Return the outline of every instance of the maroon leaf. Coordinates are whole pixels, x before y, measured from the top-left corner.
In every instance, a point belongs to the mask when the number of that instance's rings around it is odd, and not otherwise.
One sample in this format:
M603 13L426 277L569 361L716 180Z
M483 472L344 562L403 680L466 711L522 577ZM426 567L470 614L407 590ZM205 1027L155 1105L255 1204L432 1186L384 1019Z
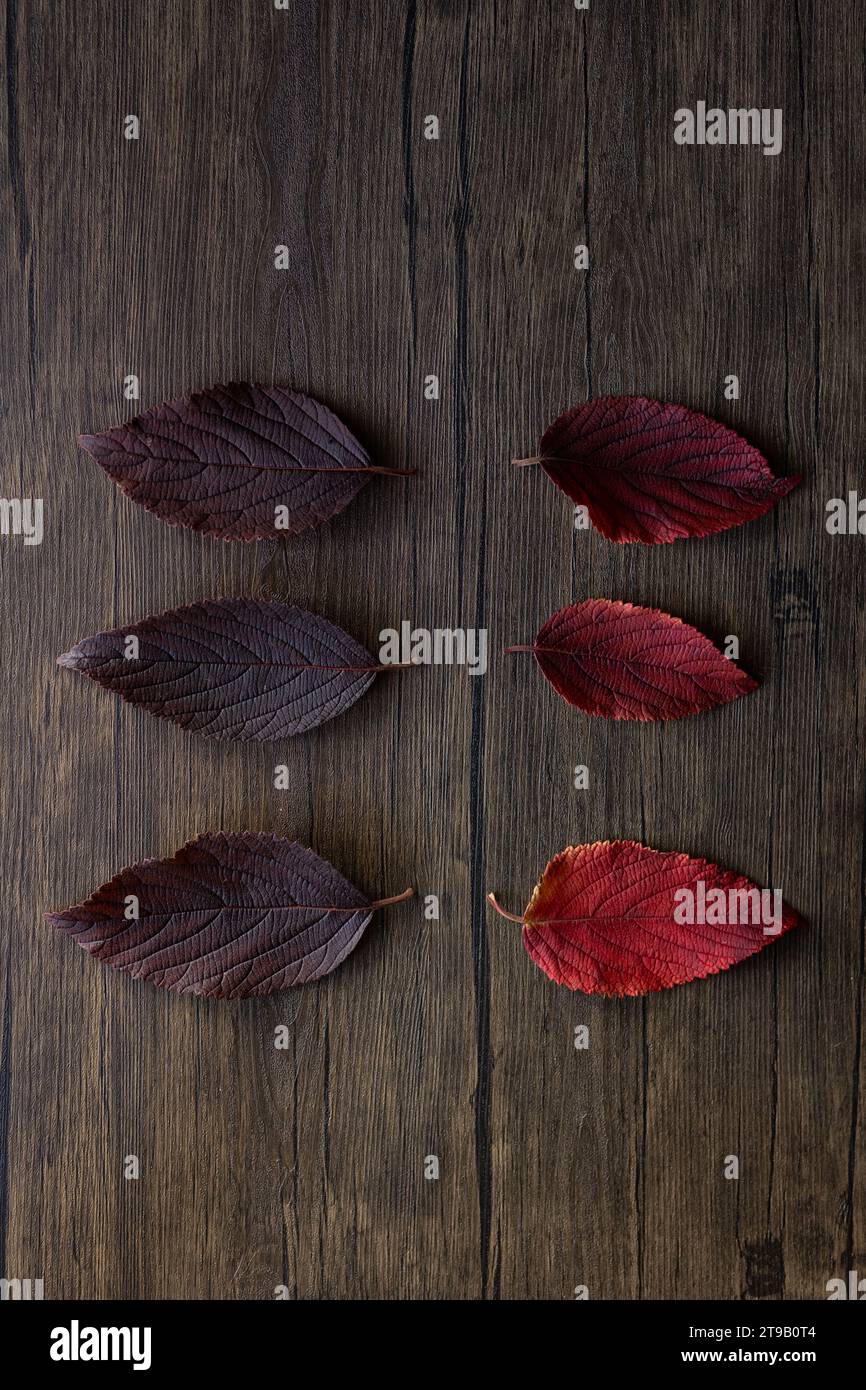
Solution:
M325 861L304 846L268 833L200 835L168 859L149 859L125 869L77 905L45 916L50 923L71 935L77 943L107 965L176 992L229 998L266 994L319 979L339 966L358 944L374 909L412 897L412 888L395 897L372 902Z
M282 388L235 383L216 387L153 408L125 424L98 434L80 436L80 445L91 454L127 496L170 524L185 526L221 539L253 540L294 534L331 518L344 509L374 473L404 474L413 471L373 467L364 448L333 412L309 396Z
M756 689L758 683L722 654L703 633L664 612L605 599L591 599L562 609L545 622L531 647L509 647L509 652L532 651L545 677L566 701L589 714L615 719L649 721L674 719L722 705Z
M540 462L546 474L576 504L585 506L595 527L607 538L618 542L667 543L683 537L700 537L731 528L763 515L800 482L799 476L776 478L763 455L738 434L711 418L680 406L637 397L608 395L574 407L559 416L541 437L538 459L518 460L526 464Z
M219 739L270 741L305 732L346 710L367 690L382 667L355 639L323 617L274 601L235 599L202 602L87 638L58 658L59 665L80 671L126 700L185 727Z
M492 893L487 898L501 915L523 923L523 944L535 964L555 982L586 993L613 996L641 995L716 974L754 954L802 920L770 890L762 890L746 878L703 859L656 851L633 841L607 841L567 848L548 864L521 919L503 910Z

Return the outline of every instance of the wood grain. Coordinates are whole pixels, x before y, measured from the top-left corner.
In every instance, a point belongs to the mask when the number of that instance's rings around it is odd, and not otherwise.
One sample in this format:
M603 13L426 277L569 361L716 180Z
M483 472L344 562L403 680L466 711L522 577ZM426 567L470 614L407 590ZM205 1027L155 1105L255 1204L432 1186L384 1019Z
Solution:
M43 1277L47 1297L162 1298L398 1298L595 1298L824 1298L826 1280L866 1266L864 1179L864 651L862 538L827 536L823 504L860 482L866 388L862 91L866 14L855 0L629 4L446 0L296 3L280 12L267 0L6 0L1 368L0 492L45 498L43 545L1 537L4 823L0 1269L7 1278ZM381 915L345 967L320 984L266 1001L233 1004L172 997L105 970L41 924L43 911L75 901L127 862L168 852L204 829L284 831L310 844L371 895L415 885L441 901L438 923L410 904ZM487 626L492 657L487 677L436 667L383 678L345 717L283 747L217 746L128 708L53 664L82 635L201 598L271 592L328 615L370 646L386 625ZM142 407L218 381L246 378L309 390L337 410L383 465L418 468L416 479L376 479L338 521L275 548L222 543L164 526L122 497L75 445L75 434L124 419L123 377L139 375ZM620 835L709 857L776 887L812 924L729 974L642 1001L585 999L546 982L483 898L492 888L517 911L549 857L567 844ZM509 468L567 404L604 392L645 393L703 409L742 431L804 485L761 522L706 540L647 550L572 530L568 505L537 471ZM597 595L663 607L719 638L733 632L761 692L713 714L665 726L614 725L577 716L505 645L526 640L566 600ZM784 109L784 151L675 146L673 110L697 101ZM274 764L289 764L294 791L274 790ZM574 270L574 245L589 243L591 270ZM575 764L590 767L590 790L572 789ZM740 400L723 399L726 374L740 376ZM290 247L290 270L274 269L274 245ZM576 1025L590 1025L590 1050L574 1050ZM122 138L127 113L141 120L139 141ZM740 1156L739 1181L722 1176L728 1154ZM439 141L423 138L427 114L440 119ZM425 1156L439 1157L439 1181L425 1180ZM290 1050L273 1046L280 1023L291 1028ZM140 1158L139 1180L123 1177L128 1154Z

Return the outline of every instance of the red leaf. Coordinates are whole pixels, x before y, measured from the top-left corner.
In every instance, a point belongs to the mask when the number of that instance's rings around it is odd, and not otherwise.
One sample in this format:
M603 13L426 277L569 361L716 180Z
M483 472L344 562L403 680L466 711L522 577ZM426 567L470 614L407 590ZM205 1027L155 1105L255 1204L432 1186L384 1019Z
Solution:
M216 387L154 407L126 424L94 435L81 435L79 441L128 497L170 524L184 526L221 539L253 540L294 534L331 518L344 509L374 473L400 473L404 471L373 467L364 448L333 412L309 396L282 388L236 383ZM286 509L277 526L277 506Z
M147 860L125 869L76 906L46 916L48 921L74 938L78 944L107 965L176 992L231 998L267 994L318 979L336 969L357 945L375 908L406 899L413 891L373 903L325 861L304 846L270 834L205 834L183 846L172 858ZM138 919L129 919L130 899L137 903Z
M752 881L707 861L678 853L659 852L633 841L607 841L567 848L546 866L522 919L524 946L537 966L555 982L589 994L634 997L716 974L760 951L765 945L803 920L767 891L765 897ZM687 893L692 895L692 922L682 920L688 913ZM491 893L488 898L501 914L509 918Z
M548 476L576 504L585 506L595 527L607 538L618 542L667 543L683 537L702 537L761 517L800 482L799 476L776 478L763 455L733 430L706 416L677 405L631 396L607 396L570 408L548 427L539 444L539 460Z
M61 666L80 671L126 700L185 727L219 739L271 741L307 731L348 709L369 687L382 667L364 648L338 626L317 615L273 601L238 599L202 602L87 638L57 660ZM137 639L138 657L127 656L129 638Z
M545 677L566 701L587 713L614 719L648 721L675 719L722 705L756 689L759 684L722 654L703 633L664 612L606 599L591 599L562 609L545 622L531 647L510 647L507 652L532 651Z

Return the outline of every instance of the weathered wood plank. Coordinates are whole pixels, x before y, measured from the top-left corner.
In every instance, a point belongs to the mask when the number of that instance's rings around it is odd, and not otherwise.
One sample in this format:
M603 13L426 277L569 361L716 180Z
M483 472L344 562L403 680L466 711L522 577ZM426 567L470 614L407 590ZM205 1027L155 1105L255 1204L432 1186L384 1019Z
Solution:
M44 543L0 537L4 941L0 1105L0 1273L41 1278L53 1297L291 1297L568 1298L583 1284L594 1298L822 1298L827 1279L866 1266L863 1135L864 645L861 539L826 535L824 501L859 485L864 364L862 59L866 17L853 1L632 6L443 2L272 5L208 0L6 0L0 218L5 238L0 366L0 493L45 498ZM420 899L375 921L362 947L333 977L297 993L244 1005L169 997L106 971L41 926L42 911L79 898L121 866L210 829L276 829L309 843L376 895L416 884ZM217 746L126 707L52 663L82 634L202 597L270 591L327 614L375 649L384 626L488 627L489 674L439 668L393 673L339 720L286 747ZM162 524L120 496L75 445L75 434L131 414L121 382L137 374L143 406L219 380L248 377L307 389L338 410L381 462L419 469L414 479L376 479L335 523L275 548L217 543ZM549 857L567 844L622 835L709 856L783 890L812 925L727 975L644 1001L586 1000L546 982L483 897L493 887L517 910ZM768 518L712 539L649 550L573 531L568 504L537 471L511 469L557 412L587 395L624 391L680 400L739 427L805 484ZM662 727L612 726L568 710L525 659L500 654L568 600L597 594L651 604L740 642L742 663L764 682L757 695L709 715ZM698 100L784 109L783 152L675 145L672 113ZM289 765L293 791L274 789L274 764ZM141 118L140 140L122 139L127 113ZM590 245L590 271L573 268L577 243ZM590 767L589 790L572 787L577 763ZM574 1049L576 1025L590 1026L589 1051ZM423 918L428 894L440 898L440 920ZM739 1180L725 1180L725 1156L739 1156ZM740 377L739 400L723 396L728 373ZM123 1178L128 1154L142 1164L138 1181Z

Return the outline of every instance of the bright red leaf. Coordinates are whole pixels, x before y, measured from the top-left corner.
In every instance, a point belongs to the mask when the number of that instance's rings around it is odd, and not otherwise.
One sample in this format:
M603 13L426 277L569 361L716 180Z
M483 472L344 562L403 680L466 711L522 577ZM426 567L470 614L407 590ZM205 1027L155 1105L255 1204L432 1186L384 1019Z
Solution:
M567 848L548 864L521 919L503 911L492 893L488 898L500 914L523 923L523 945L536 965L557 983L585 993L618 996L643 995L718 973L754 954L802 920L774 891L762 890L746 878L710 862L680 853L659 852L633 841L607 841Z
M593 525L606 537L617 542L667 543L685 537L703 537L749 521L765 514L800 482L799 476L776 478L762 453L727 426L683 406L632 396L607 396L570 408L551 424L540 439L538 459L547 475L576 504L586 506Z

